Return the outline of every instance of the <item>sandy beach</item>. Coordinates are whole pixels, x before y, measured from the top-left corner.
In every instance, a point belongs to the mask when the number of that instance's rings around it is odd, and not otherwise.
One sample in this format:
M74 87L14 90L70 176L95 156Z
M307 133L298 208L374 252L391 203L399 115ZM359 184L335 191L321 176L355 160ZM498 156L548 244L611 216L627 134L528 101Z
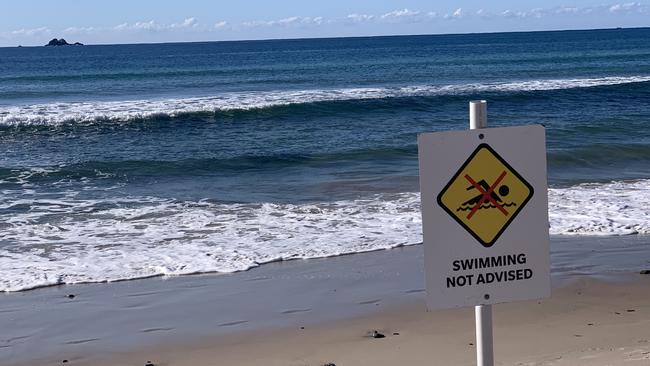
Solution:
M149 360L155 365L396 365L470 365L475 363L473 308L425 312L421 245L390 250L330 258L272 263L249 271L226 275L215 274L149 279L103 284L68 285L2 295L0 353L3 365L143 365ZM556 237L552 238L553 292L551 299L494 305L495 361L501 365L641 365L650 363L650 276L639 273L650 265L650 247L644 236L586 238ZM370 337L375 330L386 336L381 338Z
M475 365L473 322L473 308L424 314L421 303L383 309L370 316L305 327L219 337L191 344L153 347L97 363L105 365L126 364L135 365L151 358L161 365L423 365ZM598 282L594 280L580 280L569 286L555 291L551 300L506 304L495 307L495 357L498 365L646 365L650 363L650 301L646 294L649 282L624 285ZM387 338L376 339L369 336L369 330L377 330Z

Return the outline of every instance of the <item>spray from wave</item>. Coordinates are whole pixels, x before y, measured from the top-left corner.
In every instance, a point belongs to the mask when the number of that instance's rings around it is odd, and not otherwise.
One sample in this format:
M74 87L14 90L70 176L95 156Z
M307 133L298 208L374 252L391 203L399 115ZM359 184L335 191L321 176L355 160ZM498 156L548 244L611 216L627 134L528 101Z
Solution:
M70 123L89 123L106 121L113 122L126 122L133 120L151 118L158 116L172 117L189 113L260 109L278 106L324 102L424 96L462 95L466 94L492 92L523 92L557 90L649 82L650 76L613 76L612 77L561 79L517 81L494 83L478 83L451 85L419 85L399 87L358 88L320 90L308 90L228 93L209 97L203 97L157 100L137 100L129 101L56 103L25 105L0 108L0 126L41 125L49 126Z

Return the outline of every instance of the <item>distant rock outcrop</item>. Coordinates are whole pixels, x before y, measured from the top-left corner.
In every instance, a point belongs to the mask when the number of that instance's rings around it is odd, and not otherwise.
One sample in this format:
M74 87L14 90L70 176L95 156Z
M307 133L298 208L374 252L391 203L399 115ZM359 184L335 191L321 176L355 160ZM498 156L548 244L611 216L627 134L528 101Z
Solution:
M61 38L62 39L57 39L55 38L48 42L49 43L45 46L60 46L79 45L83 45L82 43L78 42L76 42L73 44L68 43L65 39Z

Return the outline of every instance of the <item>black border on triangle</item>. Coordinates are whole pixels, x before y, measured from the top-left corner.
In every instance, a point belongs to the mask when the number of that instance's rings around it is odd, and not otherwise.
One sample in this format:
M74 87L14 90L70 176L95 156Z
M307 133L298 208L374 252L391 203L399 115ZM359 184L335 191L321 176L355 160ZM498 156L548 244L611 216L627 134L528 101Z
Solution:
M455 220L473 236L480 243L487 248L491 247L499 238L519 213L534 195L534 188L515 170L490 146L486 143L480 144L463 164L437 196L437 203ZM530 191L530 195L519 205L519 209L512 215L495 236L493 240L489 242L485 242L448 208L442 203L442 197L443 195L451 185L459 176L468 164L470 163L480 150L484 148L488 150L524 184Z

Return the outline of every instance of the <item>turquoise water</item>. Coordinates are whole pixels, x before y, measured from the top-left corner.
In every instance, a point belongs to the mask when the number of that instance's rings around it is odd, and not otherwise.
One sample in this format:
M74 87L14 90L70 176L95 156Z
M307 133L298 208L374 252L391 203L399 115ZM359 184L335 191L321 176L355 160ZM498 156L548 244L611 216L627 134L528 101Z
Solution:
M68 47L0 48L0 269L0 290L19 290L48 284L112 280L167 274L243 270L272 260L326 256L413 244L421 242L416 136L420 132L467 128L467 101L474 99L488 99L490 127L540 123L547 127L551 234L594 235L646 234L650 232L650 134L646 133L650 123L650 29L613 30L488 34Z

